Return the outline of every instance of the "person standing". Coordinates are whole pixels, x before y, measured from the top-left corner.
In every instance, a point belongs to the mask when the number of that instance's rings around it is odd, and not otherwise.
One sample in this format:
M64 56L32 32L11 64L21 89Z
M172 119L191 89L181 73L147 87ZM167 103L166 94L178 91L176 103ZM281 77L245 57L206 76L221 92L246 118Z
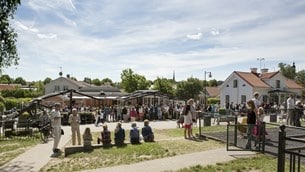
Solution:
M251 149L252 145L251 144L251 140L252 142L253 138L252 132L256 122L256 114L255 105L253 100L249 100L247 103L248 107L247 120L247 140L246 149Z
M192 126L193 122L192 117L191 107L193 103L193 100L191 99L187 101L187 105L185 106L183 111L184 119L184 135L185 139L191 139L193 137L192 132Z
M292 95L290 94L288 99L287 100L287 115L286 124L289 125L293 125L294 123L294 112L293 112L295 107L295 103Z
M61 137L61 120L60 105L59 103L55 103L54 108L52 111L50 116L53 128L54 139L53 146L53 153L59 153L60 149L58 147Z
M81 145L80 126L79 128L80 121L80 117L78 113L76 108L74 108L73 107L72 112L69 117L69 120L68 121L71 126L72 136L72 145L75 145L76 143L76 135L77 137L78 145Z
M253 100L255 107L257 113L258 108L261 106L261 102L259 100L259 93L257 92L256 91L253 95L252 102Z

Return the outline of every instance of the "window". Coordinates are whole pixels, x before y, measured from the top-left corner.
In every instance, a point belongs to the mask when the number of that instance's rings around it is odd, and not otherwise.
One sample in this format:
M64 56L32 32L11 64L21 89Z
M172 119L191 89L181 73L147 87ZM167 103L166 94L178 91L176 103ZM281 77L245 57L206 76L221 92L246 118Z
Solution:
M246 95L241 95L241 103L244 104L246 103Z
M55 92L60 91L60 86L59 85L55 85L54 88L54 90Z
M238 86L238 80L234 80L233 83L233 88L237 88Z
M230 97L231 96L227 95L225 97L225 105L226 109L228 109L230 104Z
M64 91L69 89L70 88L66 85L62 87L64 88L63 89Z
M276 88L280 88L280 80L276 80Z

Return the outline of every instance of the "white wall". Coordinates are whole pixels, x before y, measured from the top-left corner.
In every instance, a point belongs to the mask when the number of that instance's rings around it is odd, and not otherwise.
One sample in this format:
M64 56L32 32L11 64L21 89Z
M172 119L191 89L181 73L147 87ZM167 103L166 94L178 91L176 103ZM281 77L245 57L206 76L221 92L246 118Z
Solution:
M253 90L252 86L248 84L248 83L244 81L239 77L237 75L233 74L230 78L228 78L220 90L220 99L221 107L225 107L226 94L230 96L230 100L229 103L233 102L234 106L236 104L240 104L241 102L241 96L244 95L246 96L246 101L252 98ZM238 84L237 88L233 88L234 79L235 80L237 80ZM228 84L228 88L227 86Z

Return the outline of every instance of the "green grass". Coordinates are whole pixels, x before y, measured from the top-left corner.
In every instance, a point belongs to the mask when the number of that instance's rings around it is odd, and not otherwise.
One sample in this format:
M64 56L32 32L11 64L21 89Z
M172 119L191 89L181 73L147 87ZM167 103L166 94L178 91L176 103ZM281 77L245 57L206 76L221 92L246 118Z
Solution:
M165 157L169 157L182 154L195 152L208 150L222 147L226 146L223 144L212 140L204 141L200 140L194 141L184 139L183 132L184 129L179 128L175 129L154 130L156 142L150 143L143 143L138 145L134 145L128 144L123 147L118 147L114 146L109 148L103 148L95 149L89 153L78 153L65 157L63 155L56 159L52 159L41 171L76 171L88 169L93 169L113 166L125 164L130 164L148 160L156 159ZM93 133L94 142L96 141L96 137L99 136L99 133ZM128 141L128 135L126 131L126 138Z
M239 158L235 160L225 163L219 163L215 165L211 165L205 166L198 165L187 168L184 168L177 171L179 172L230 172L250 172L248 171L257 172L276 172L277 170L277 159L274 157L269 156L261 154L251 158ZM289 171L289 166L288 162L286 162L285 169L285 171ZM305 171L305 166L302 166L300 171Z
M25 138L12 139L8 140L0 140L0 166L2 166L9 161L13 159L24 152L31 147L41 142L39 138L32 137L30 138L25 137Z

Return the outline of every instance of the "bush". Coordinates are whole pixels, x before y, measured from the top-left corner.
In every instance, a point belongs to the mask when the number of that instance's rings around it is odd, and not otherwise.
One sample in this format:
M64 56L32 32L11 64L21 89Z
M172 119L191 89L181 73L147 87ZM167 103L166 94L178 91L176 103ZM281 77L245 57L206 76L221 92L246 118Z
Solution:
M31 99L32 98L22 98L18 99L14 98L5 98L4 104L7 110L11 109L15 107L19 109L21 109L23 103L24 104L28 103Z

